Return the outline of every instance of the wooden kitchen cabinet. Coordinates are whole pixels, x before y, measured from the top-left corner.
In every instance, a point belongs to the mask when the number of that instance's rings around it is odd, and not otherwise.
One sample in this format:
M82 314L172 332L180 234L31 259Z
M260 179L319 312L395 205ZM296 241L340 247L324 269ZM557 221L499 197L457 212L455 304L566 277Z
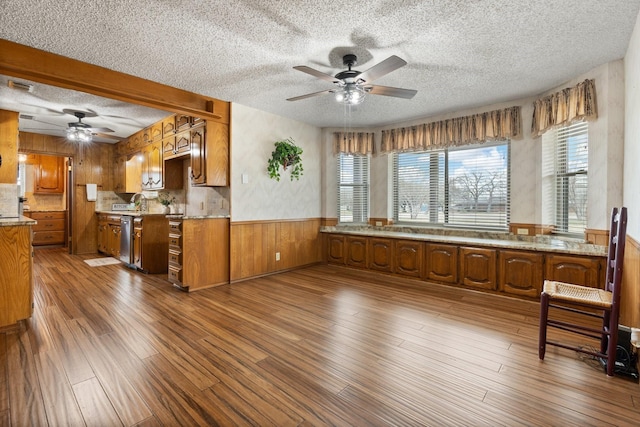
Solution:
M141 153L142 157L141 166L141 184L143 190L180 189L183 187L182 174L182 162L170 162L165 165L163 155L163 142L159 141L149 145L144 148Z
M108 215L100 214L98 217L98 251L105 254L109 254L109 226Z
M394 263L393 265L394 257L394 245L392 239L380 238L369 238L367 256L368 254L368 261L367 265L369 269L378 271L391 273L393 271Z
M107 249L108 254L115 258L120 258L121 227L118 216L117 222L110 220L108 226Z
M43 155L37 155L37 163L35 166L34 193L37 194L62 194L65 190L65 165L66 161L64 157Z
M425 249L425 279L432 281L448 283L458 283L458 247L454 245L433 243L427 243Z
M114 191L117 193L134 193L142 191L142 158L141 154L137 153L135 154L117 156L114 163Z
M394 268L395 273L407 276L420 278L422 276L423 258L423 250L424 246L423 242L407 240L396 240L394 250L395 257Z
M367 237L347 236L346 239L346 264L353 267L366 268L367 262Z
M567 255L553 254L548 254L546 258L544 279L549 280L560 281L585 286L597 288L603 288L605 279L604 277L605 265L605 261L603 258L591 257L583 257Z
M169 222L164 215L145 215L134 218L133 223L132 249L133 253L133 264L141 271L145 273L159 274L168 272L168 263L167 254L169 247Z
M543 279L543 271L544 255L536 252L500 250L498 257L499 269L498 290L510 294L527 297L535 298L539 297L542 289Z
M26 213L25 215L37 221L37 224L32 226L33 232L33 246L50 245L65 245L66 215L66 211L35 211Z
M190 130L191 146L191 173L190 180L192 186L227 186L229 181L229 125L208 121L205 126L197 126Z
M121 215L98 214L98 251L104 254L117 258L120 256L120 244L121 228L120 221Z
M24 319L31 317L33 310L33 279L32 234L31 225L16 225L14 226L0 226L0 270L3 274L0 274L0 328L11 326Z
M191 131L186 131L164 139L163 142L163 155L165 160L188 155L191 151Z
M484 248L466 247L461 247L459 250L460 261L459 265L460 283L466 286L483 289L494 290L497 288L497 278L496 269L497 259L496 250Z
M345 264L345 238L343 235L339 235L329 234L327 237L327 262L335 264Z
M196 290L229 283L229 220L225 218L208 218L186 219L176 217L169 220L169 244L168 257L169 265L168 280L179 288L190 292Z

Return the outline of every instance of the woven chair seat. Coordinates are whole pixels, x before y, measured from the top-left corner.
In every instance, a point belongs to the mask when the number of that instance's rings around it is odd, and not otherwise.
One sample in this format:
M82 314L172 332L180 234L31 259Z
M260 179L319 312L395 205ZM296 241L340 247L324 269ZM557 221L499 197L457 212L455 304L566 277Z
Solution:
M604 308L610 308L612 304L612 292L607 291L600 289L582 286L555 281L548 280L544 282L544 288L543 292L549 295L552 300L561 300L565 301L592 305Z

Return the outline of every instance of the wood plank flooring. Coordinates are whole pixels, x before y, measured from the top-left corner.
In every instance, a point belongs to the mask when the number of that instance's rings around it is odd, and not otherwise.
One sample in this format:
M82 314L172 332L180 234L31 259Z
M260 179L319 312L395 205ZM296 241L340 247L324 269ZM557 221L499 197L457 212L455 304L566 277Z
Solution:
M317 266L188 294L171 287L163 275L144 275L118 265L91 268L82 261L90 256L72 256L59 249L40 249L35 252L34 316L12 332L0 333L0 426L153 426L238 425L279 426L354 425L435 426L610 426L640 425L640 385L620 377L608 378L601 368L569 351L549 346L545 362L537 360L538 303L333 266Z

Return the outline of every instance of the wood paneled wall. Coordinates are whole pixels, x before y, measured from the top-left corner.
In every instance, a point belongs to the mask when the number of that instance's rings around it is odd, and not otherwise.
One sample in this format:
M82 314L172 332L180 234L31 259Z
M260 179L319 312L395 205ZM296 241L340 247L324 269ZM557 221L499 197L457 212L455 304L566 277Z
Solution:
M97 218L95 214L95 202L87 202L86 197L86 183L97 183L100 190L113 190L112 174L108 172L114 168L114 145L94 142L86 145L68 143L67 138L20 132L19 152L46 154L73 157L73 187L72 226L72 243L73 253L78 254L93 253L97 252Z
M640 243L627 235L625 250L622 291L621 300L621 311L620 324L631 327L640 328Z
M311 219L237 222L230 224L230 278L231 282L321 262L322 258L322 246L319 230L321 219ZM280 260L276 261L276 252L280 252Z

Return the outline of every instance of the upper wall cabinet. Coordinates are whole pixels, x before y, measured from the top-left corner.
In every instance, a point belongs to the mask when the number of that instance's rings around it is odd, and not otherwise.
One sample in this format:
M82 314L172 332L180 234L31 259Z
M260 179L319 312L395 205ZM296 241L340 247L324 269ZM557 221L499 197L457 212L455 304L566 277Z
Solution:
M65 157L38 155L34 157L37 162L35 166L35 173L34 194L59 194L64 193L65 173Z
M229 181L228 175L229 171L229 127L225 124L214 122L207 122L206 126L202 127L198 126L191 130L191 174L190 178L192 186L227 186Z

